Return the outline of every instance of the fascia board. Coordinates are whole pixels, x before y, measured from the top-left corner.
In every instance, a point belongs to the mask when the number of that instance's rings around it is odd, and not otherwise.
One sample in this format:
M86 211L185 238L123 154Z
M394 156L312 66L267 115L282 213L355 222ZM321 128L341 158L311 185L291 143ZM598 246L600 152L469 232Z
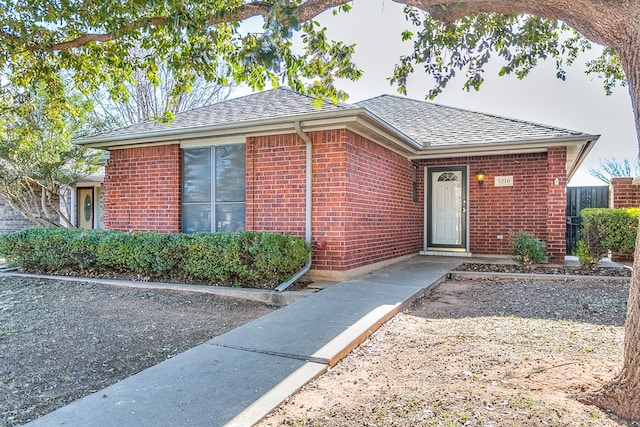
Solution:
M569 181L577 171L590 152L593 147L599 138L599 134L598 136L594 136L594 138L585 142L585 143L579 150L578 154L570 165L567 165L567 181Z
M74 144L83 145L93 148L106 148L155 143L160 143L178 140L197 139L221 136L236 135L259 134L263 132L276 132L280 130L284 131L292 129L294 121L303 122L327 119L336 119L363 114L364 108L351 108L351 109L271 118L233 123L226 125L204 126L176 129L171 129L133 134L100 136L80 138L73 140Z
M305 132L346 128L364 136L404 156L415 155L421 147L418 143L385 122L370 114L363 108L354 108L343 110L267 119L223 125L209 126L149 132L142 134L80 138L72 142L92 148L112 149L117 148L122 149L143 145L147 146L162 145L173 143L187 143L194 140L211 139L235 136L248 137L295 133L295 122L299 122L301 127Z
M488 144L481 146L469 144L464 146L448 147L437 149L431 147L427 150L409 158L411 160L449 158L472 156L481 156L515 154L521 154L545 152L552 147L560 147L562 146L578 148L578 153L572 161L568 156L566 166L567 180L570 180L576 172L599 138L599 135L582 135L579 137L571 137L529 141L520 141L516 143L500 143Z
M581 135L577 137L573 136L568 137L528 140L505 142L494 142L477 144L459 144L451 146L437 147L431 146L419 152L415 155L411 157L412 160L469 156L469 155L480 156L502 154L545 152L548 148L554 147L580 145L597 140L599 136L589 135Z

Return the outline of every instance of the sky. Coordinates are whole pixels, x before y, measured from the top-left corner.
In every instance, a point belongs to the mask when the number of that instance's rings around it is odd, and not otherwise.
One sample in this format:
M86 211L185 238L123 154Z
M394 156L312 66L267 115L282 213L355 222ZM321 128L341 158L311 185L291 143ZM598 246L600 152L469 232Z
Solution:
M588 173L589 166L598 167L600 158L613 157L637 157L638 147L630 99L626 87L616 88L610 97L605 94L602 81L595 76L589 76L584 73L584 64L588 58L580 57L573 66L568 68L566 82L555 78L555 63L551 62L539 65L523 81L511 76L498 77L498 60L485 73L485 80L479 92L474 91L468 92L462 89L463 79L456 79L450 82L444 92L433 99L435 103L561 127L601 136L599 140L569 185L604 185ZM352 12L335 16L330 12L325 12L316 19L327 28L329 36L334 39L356 44L355 62L365 73L358 82L340 81L337 86L349 94L348 102L354 102L384 94L398 94L395 87L389 85L387 78L393 74L393 68L400 56L411 51L411 42L401 42L402 30L410 27L403 14L403 6L389 0L354 0ZM409 97L424 100L432 84L432 80L417 68L407 88Z

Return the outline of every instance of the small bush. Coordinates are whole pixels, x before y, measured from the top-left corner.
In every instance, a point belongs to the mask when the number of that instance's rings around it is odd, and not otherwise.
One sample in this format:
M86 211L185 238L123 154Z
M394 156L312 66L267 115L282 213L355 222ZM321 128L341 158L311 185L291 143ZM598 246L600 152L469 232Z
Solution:
M546 257L543 243L532 234L528 232L520 232L511 236L512 253L512 259L524 267L531 267L532 265L542 263Z
M577 257L581 265L589 267L592 267L596 265L598 261L591 253L587 245L582 239L576 242L575 249L573 255Z
M124 232L54 228L33 228L0 236L0 255L5 257L9 263L30 271L69 274L97 273L102 274L114 272L125 275L133 275L156 279L178 279L188 281L207 282L213 284L273 288L299 270L304 264L311 251L310 246L300 238L268 232L233 232L185 234L166 234L150 232Z
M606 208L590 208L581 210L582 224L581 239L577 244L575 254L584 265L593 265L603 258L608 256L609 252L619 255L633 255L640 214L640 208L624 208L620 209Z

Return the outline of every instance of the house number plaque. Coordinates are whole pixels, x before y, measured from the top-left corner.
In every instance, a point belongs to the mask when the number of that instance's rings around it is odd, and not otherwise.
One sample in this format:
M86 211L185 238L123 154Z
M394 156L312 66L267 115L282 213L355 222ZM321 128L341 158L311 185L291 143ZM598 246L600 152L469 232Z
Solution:
M513 186L513 176L496 176L495 179L495 185L496 187L500 187Z

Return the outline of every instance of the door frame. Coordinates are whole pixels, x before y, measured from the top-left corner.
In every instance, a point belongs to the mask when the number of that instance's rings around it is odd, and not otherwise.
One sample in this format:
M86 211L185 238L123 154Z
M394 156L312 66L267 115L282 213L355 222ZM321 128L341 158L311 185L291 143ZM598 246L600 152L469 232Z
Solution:
M76 227L80 228L81 220L81 215L83 215L83 201L80 195L83 190L91 190L92 209L91 224L91 229L95 229L96 219L96 192L95 187L91 186L87 186L85 187L76 187L76 203L77 207L76 212Z
M424 250L427 252L440 252L469 253L469 217L468 213L469 209L469 169L468 165L453 165L451 166L441 166L425 167L424 186L425 195L424 199L425 203L424 234ZM431 241L431 220L433 219L432 210L432 177L434 173L444 172L449 171L461 172L462 176L462 198L460 207L462 216L461 223L462 230L461 237L462 241L460 245L433 245Z

